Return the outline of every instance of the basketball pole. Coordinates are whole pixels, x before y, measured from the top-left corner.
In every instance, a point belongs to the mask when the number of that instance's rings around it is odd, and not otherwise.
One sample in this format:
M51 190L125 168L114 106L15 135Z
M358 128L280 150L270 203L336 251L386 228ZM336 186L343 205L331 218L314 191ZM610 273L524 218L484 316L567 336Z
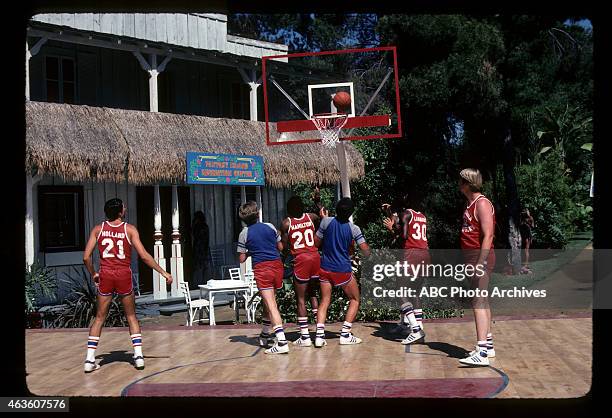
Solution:
M338 166L340 174L341 192L341 196L351 198L350 185L347 167L346 149L343 141L339 141L336 145L336 150L338 162Z

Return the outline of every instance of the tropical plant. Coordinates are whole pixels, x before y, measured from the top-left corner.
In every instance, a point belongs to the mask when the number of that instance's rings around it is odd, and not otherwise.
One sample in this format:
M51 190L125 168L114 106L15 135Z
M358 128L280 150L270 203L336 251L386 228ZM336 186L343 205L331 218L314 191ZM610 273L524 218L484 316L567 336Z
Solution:
M37 299L39 296L48 297L53 296L57 286L55 277L52 271L48 268L37 263L35 263L25 270L25 308L27 313L36 311L39 306L37 304Z
M85 270L74 267L72 274L66 274L68 280L62 279L62 281L70 286L71 293L64 302L65 308L59 313L53 322L53 327L60 328L86 328L90 326L96 315L97 293L95 286ZM123 314L120 301L118 296L114 296L111 302L109 310L104 326L113 327L119 327L126 326L127 322Z

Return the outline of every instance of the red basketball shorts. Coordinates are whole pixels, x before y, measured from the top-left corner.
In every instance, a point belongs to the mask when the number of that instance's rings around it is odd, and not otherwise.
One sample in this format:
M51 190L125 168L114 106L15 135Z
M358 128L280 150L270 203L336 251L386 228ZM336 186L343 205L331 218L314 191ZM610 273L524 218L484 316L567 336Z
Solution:
M411 265L421 265L425 266L421 269L425 269L428 264L431 264L431 258L428 249L423 249L411 248L404 250L404 261L406 261Z
M253 268L255 280L259 290L276 289L282 288L283 284L284 268L282 263L279 258L278 260L264 261L257 263Z
M350 282L353 277L353 272L332 272L325 270L321 268L320 271L320 282L325 283L330 283L334 286L342 286Z
M317 250L312 252L307 252L298 254L295 256L293 269L295 278L299 281L306 283L311 279L319 277L320 263L320 256Z
M477 263L480 253L480 249L464 249L463 252L464 264L474 265ZM496 261L496 258L494 249L490 249L487 259L487 272L489 276L490 276L494 269Z
M98 293L104 296L108 296L114 293L123 296L131 294L133 289L132 286L132 273L130 268L114 269L101 270L99 273L99 278Z

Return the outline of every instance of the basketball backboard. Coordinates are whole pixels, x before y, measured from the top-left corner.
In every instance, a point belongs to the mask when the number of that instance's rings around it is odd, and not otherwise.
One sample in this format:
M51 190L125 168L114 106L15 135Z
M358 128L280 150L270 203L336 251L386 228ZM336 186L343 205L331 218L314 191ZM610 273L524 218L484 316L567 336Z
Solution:
M341 140L357 140L381 138L394 138L402 136L399 96L399 82L396 47L391 46L384 47L301 53L262 57L262 68L264 107L266 126L266 141L268 145L275 145L321 141L321 136L312 120L314 116L340 112L348 114L348 118L340 134ZM350 94L350 106L344 109L337 109L332 98L340 91Z

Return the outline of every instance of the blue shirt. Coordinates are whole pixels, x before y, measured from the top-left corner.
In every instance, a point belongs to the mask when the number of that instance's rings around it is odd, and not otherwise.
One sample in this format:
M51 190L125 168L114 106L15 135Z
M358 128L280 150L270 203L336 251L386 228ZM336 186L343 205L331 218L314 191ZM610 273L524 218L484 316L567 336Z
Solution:
M272 261L280 258L276 243L282 239L273 224L257 222L247 227L243 228L238 238L237 251L240 253L249 253L252 257L252 266L263 261Z
M318 230L316 234L323 242L322 247L321 268L331 272L352 272L351 262L349 254L349 249L353 239L358 245L366 242L364 237L359 227L351 222L342 223L334 217L327 217L322 219Z

